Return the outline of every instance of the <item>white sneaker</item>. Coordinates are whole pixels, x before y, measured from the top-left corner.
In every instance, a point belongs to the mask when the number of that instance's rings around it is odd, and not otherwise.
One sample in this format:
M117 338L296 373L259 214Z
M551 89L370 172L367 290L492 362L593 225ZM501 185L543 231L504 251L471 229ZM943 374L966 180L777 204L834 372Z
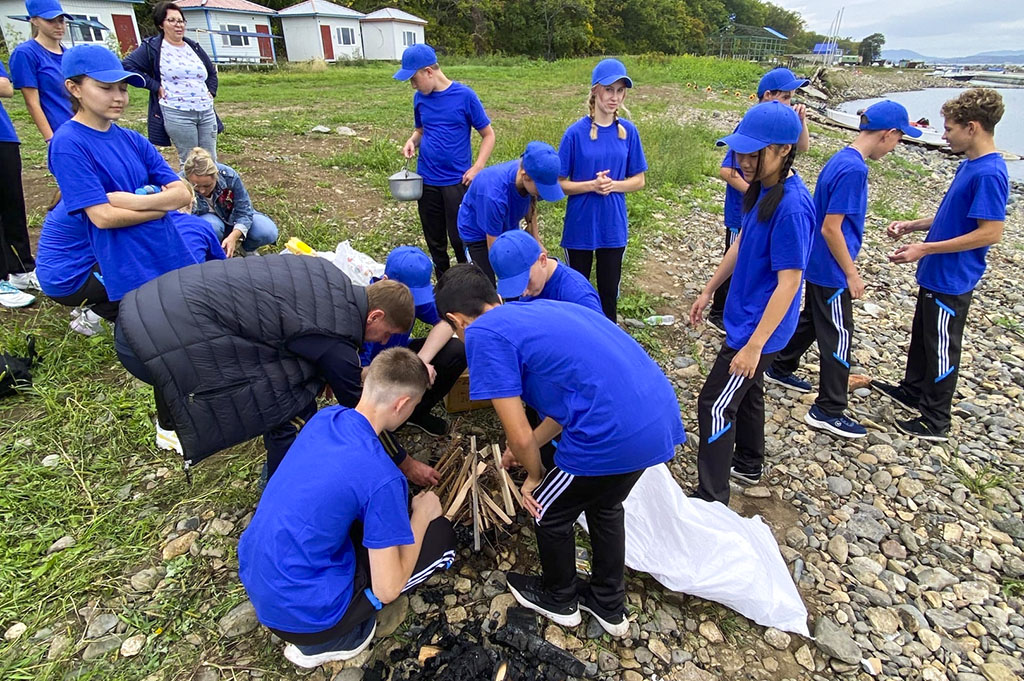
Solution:
M72 311L74 317L70 323L70 328L78 333L87 336L93 336L103 332L102 318L91 310L87 309L79 311L77 309ZM79 312L79 315L74 315L75 310Z
M308 669L312 669L329 662L349 660L359 655L372 643L376 627L375 620L366 638L351 650L333 650L311 655L304 654L296 645L289 643L284 648L284 657L297 666Z
M163 429L157 422L156 427L156 444L159 449L168 450L172 450L183 456L183 450L179 438L174 430L169 430Z
M14 286L8 280L0 280L0 305L10 308L18 308L28 306L35 302L36 297L22 291Z
M8 279L11 285L21 290L34 290L41 291L41 286L34 270L30 272L15 274L10 274Z

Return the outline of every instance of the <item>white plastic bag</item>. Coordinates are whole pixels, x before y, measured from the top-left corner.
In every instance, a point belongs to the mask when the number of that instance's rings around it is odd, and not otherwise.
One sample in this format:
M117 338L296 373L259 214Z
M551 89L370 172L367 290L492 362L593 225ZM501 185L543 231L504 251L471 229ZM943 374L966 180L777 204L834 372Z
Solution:
M760 517L744 518L724 505L686 497L665 464L646 469L625 502L626 566L648 573L671 590L696 596L726 605L759 624L807 636L807 610L788 571L775 539ZM579 520L586 530L585 516Z
M338 244L334 253L320 253L320 256L328 259L346 274L353 284L359 286L366 286L370 284L371 278L383 276L384 270L384 265L375 261L372 257L356 250L347 240Z

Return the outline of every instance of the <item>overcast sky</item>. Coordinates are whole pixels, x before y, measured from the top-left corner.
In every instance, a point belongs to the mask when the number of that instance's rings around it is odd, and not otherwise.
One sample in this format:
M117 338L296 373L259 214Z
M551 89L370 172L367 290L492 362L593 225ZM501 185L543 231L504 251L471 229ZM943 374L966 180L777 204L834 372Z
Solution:
M859 40L876 31L886 36L885 49L910 49L927 56L954 57L999 50L1024 50L1024 0L770 0L775 4L800 13L806 21L808 29L826 35L838 9L846 7L840 34Z

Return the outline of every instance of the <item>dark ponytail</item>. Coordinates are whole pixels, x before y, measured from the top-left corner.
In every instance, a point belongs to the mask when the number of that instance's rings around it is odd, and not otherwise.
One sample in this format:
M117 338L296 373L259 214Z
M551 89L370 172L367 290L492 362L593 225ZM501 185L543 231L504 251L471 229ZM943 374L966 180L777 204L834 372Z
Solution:
M793 144L780 169L776 184L766 193L758 206L758 200L761 194L762 184L759 178L750 183L743 200L743 213L748 213L757 205L758 209L757 218L759 222L766 222L770 220L785 194L785 181L789 174L796 156L796 145ZM759 154L757 167L755 171L755 178L759 175L764 153L763 149Z

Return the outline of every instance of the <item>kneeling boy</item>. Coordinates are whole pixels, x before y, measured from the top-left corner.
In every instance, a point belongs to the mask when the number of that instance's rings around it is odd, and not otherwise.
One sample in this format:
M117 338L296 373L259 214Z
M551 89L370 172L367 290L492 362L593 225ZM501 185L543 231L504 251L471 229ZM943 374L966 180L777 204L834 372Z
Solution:
M429 384L427 369L417 356L403 347L383 351L370 366L359 403L353 410L338 406L322 409L305 425L264 492L252 521L238 545L239 575L262 623L287 642L285 657L300 667L312 668L326 662L350 659L370 645L375 629L375 611L427 579L436 570L448 568L454 559L455 536L451 525L443 516L437 495L426 491L413 498L409 517L407 480L384 450L377 436L384 430L395 429L409 417Z
M436 297L438 310L465 341L471 378L471 399L490 399L506 433L510 453L529 473L522 489L524 506L535 518L542 578L509 572L506 579L517 602L566 627L581 623L580 608L591 613L608 633L620 637L628 631L625 609L625 537L623 501L646 468L668 461L685 438L674 389L658 366L630 336L601 314L576 304L544 300L502 304L488 276L471 263L452 267L439 280ZM579 582L576 575L574 525L580 513L586 513L591 535L593 559L590 583ZM552 467L544 474L538 447L561 435ZM547 416L535 429L531 428L522 402Z

